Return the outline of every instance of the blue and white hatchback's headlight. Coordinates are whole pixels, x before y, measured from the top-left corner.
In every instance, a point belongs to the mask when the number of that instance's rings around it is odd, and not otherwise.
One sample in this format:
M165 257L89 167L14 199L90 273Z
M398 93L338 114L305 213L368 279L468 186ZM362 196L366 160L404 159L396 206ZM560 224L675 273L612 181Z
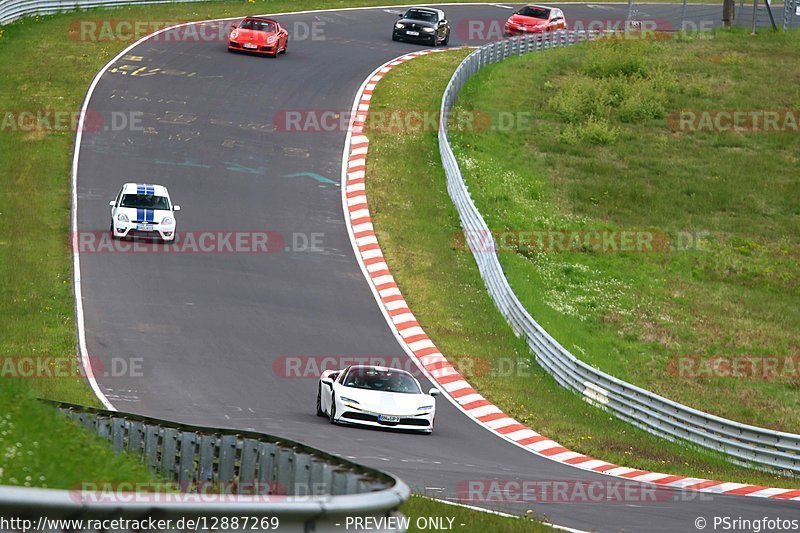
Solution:
M402 29L406 26L402 23L399 23L399 22L395 24L395 28L398 29Z
M170 225L174 222L172 218L168 217L164 217L161 222L161 224L166 225Z
M427 27L422 29L424 30L423 31L428 33L432 33L436 30L433 28Z
M117 220L121 222L129 222L129 218L123 213L119 213L117 216Z

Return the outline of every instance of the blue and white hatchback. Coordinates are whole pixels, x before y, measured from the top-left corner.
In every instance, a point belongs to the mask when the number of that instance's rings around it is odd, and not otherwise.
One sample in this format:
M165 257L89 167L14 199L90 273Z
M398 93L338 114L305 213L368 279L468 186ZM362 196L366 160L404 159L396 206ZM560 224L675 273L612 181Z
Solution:
M180 210L180 206L173 205L166 187L154 184L125 183L114 201L109 202L111 209L111 232L113 238L138 237L156 238L166 241L174 241L176 233L176 226L175 213Z

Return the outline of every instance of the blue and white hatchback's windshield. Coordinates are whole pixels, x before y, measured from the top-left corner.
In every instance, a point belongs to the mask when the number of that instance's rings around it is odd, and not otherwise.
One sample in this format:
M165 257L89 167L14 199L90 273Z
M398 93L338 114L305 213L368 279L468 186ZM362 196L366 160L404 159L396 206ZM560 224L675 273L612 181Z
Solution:
M406 373L389 370L380 370L372 368L353 368L348 373L344 381L343 385L348 387L389 392L413 394L420 394L421 391L415 379Z
M120 207L159 210L169 210L170 206L168 198L165 196L150 195L130 194L124 194L121 202Z

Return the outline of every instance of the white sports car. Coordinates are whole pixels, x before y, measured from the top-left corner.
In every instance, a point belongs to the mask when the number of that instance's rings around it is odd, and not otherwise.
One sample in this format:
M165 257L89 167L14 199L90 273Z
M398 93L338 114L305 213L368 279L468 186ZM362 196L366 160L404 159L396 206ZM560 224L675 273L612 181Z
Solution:
M111 209L111 232L113 238L140 237L159 238L164 241L171 241L175 240L176 222L174 212L179 211L181 206L173 205L166 187L160 185L129 183L125 183L114 201L109 202Z
M316 404L317 416L327 416L333 424L340 423L418 431L430 434L433 429L436 405L434 397L439 394L439 389L431 388L428 393L423 393L420 384L410 373L398 369L376 366L354 365L338 371L328 370L323 373L319 381Z

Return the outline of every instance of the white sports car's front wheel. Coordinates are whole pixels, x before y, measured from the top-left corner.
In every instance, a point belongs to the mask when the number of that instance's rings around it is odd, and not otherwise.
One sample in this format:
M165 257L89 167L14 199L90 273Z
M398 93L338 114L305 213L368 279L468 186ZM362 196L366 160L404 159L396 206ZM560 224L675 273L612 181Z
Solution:
M321 404L321 388L318 388L318 393L316 399L316 415L320 417L325 417L326 415L322 409Z
M335 398L332 394L331 398L331 402L329 418L331 424L336 424L336 403Z

